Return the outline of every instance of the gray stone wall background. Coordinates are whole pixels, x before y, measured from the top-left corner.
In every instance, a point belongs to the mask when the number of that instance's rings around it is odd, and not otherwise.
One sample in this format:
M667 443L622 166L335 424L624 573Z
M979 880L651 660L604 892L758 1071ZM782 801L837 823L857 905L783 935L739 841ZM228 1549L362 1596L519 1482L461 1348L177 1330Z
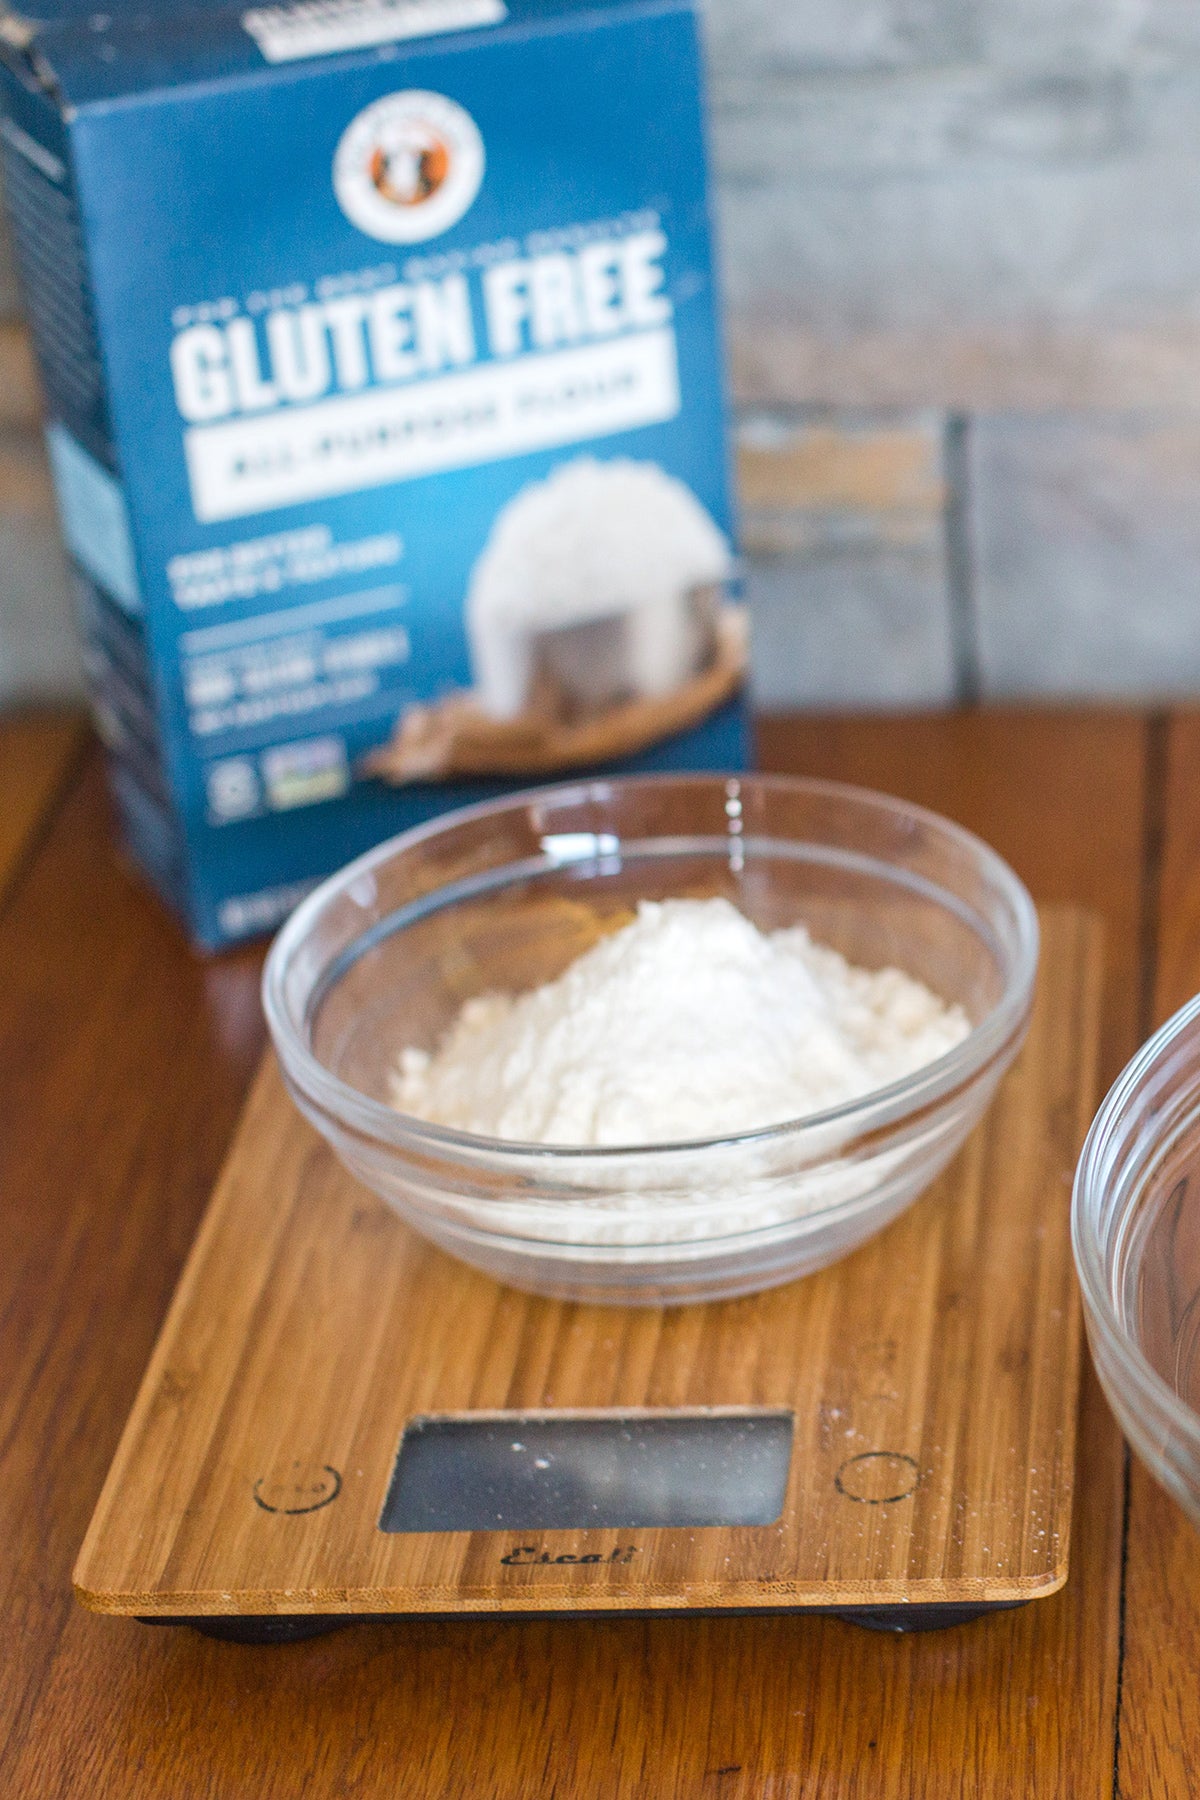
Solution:
M720 245L738 423L746 582L753 613L755 689L763 707L927 706L980 696L1169 697L1200 694L1200 8L1186 0L705 0ZM39 446L37 404L10 261L0 242L0 701L78 689L69 589Z

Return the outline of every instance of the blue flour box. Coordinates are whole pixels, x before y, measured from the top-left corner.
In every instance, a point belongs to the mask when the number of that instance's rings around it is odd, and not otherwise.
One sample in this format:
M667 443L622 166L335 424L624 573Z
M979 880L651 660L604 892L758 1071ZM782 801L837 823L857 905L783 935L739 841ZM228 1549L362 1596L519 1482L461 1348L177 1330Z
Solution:
M735 603L721 375L709 237L696 20L680 0L309 0L249 9L148 0L124 16L70 0L46 0L34 18L0 8L3 178L48 404L48 440L64 534L76 567L94 704L126 833L138 859L209 947L273 927L316 880L376 841L448 807L576 771L742 766L742 609Z

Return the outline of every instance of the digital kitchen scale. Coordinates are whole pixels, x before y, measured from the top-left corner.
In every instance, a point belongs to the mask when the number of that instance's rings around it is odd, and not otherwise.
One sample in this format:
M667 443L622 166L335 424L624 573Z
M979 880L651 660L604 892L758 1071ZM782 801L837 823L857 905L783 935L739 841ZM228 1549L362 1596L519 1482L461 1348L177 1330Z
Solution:
M499 1286L427 1244L348 1176L290 1103L272 1057L261 1070L97 1506L74 1574L78 1597L90 1608L267 1640L378 1615L642 1613L665 1610L834 1610L899 1628L945 1622L1050 1594L1066 1580L1080 1340L1068 1216L1072 1169L1093 1106L1101 960L1095 923L1070 909L1044 911L1042 964L1030 1037L985 1119L947 1174L903 1216L849 1258L803 1280L739 1301L661 1309L590 1306L534 1298Z

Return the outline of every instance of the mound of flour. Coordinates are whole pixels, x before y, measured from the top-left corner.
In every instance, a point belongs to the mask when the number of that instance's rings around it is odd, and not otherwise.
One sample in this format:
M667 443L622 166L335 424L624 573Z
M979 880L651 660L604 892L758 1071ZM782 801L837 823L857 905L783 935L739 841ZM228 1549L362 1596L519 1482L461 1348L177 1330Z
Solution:
M404 1049L391 1089L397 1109L459 1130L529 1143L583 1146L629 1146L710 1138L760 1128L816 1113L884 1086L943 1054L968 1035L968 1018L913 978L895 969L863 971L798 927L763 934L728 901L717 899L642 902L634 921L593 946L552 982L522 995L489 994L468 1001L434 1053Z
M622 683L641 697L662 697L685 683L703 661L706 640L691 609L693 592L718 588L732 574L732 555L727 539L690 488L654 462L578 457L559 466L544 480L529 483L501 510L471 574L466 610L473 676L483 709L498 719L518 717L531 701L536 661L534 642L545 635L606 621L614 628Z
M581 456L558 466L545 480L528 484L501 510L472 573L468 601L468 623L495 620L510 625L574 624L618 610L635 610L693 587L724 581L733 569L729 542L689 488L657 464L620 457L607 461Z

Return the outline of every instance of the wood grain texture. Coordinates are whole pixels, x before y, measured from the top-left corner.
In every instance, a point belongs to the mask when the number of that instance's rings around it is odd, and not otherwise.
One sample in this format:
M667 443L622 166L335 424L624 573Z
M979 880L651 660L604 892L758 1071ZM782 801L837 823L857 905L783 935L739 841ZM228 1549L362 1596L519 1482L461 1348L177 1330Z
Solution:
M736 1302L682 1309L587 1307L522 1296L460 1266L419 1239L350 1178L290 1101L272 1055L266 1059L75 1569L76 1591L97 1610L141 1614L437 1611L714 1606L960 1604L1044 1597L1067 1577L1081 1319L1069 1241L1069 1196L1075 1160L1093 1110L1099 1004L1098 932L1086 915L1057 908L1044 914L1039 990L1027 1042L977 1133L929 1195L851 1257L802 1281ZM706 1530L563 1530L532 1533L548 1562L503 1563L531 1533L385 1534L376 1529L397 1443L412 1417L465 1411L698 1407L793 1408L795 1436L788 1487L778 1525ZM886 1506L845 1491L886 1467L903 1497ZM264 1510L262 1483L294 1505L329 1500L304 1514Z
M1200 1549L1195 1528L1136 1460L1130 1459L1124 1646L1118 1787L1125 1800L1188 1800L1200 1791L1200 1690L1195 1677L1200 1664ZM1144 1023L1149 1032L1200 989L1200 715L1189 713L1172 718L1163 740L1165 786L1161 807L1151 1014Z
M84 737L83 721L71 714L0 715L0 899L16 876L29 848L79 754Z
M6 1372L0 1391L0 1605L4 1640L0 1689L0 1793L15 1792L8 1771L36 1714L37 1695L74 1608L60 1575L73 1557L88 1514L87 1490L98 1485L112 1449L114 1415L136 1384L262 1044L254 956L206 968L190 956L173 924L116 857L99 759L93 756L0 919L0 1194L0 1365ZM57 1775L43 1791L64 1792Z
M331 1796L635 1796L851 1800L1102 1795L1111 1793L1121 1525L1121 1442L1092 1383L1084 1381L1071 1579L1051 1599L956 1630L897 1640L830 1619L674 1619L370 1625L276 1651L242 1648L83 1612L69 1597L70 1569L261 1045L252 956L199 967L157 909L113 864L91 772L0 923L2 966L31 973L7 981L0 1011L0 1157L12 1214L0 1263L6 1385L0 1513L5 1545L0 1790L30 1800ZM1133 1050L1137 1015L1138 929L1145 786L1145 728L1136 717L1066 713L774 725L763 735L771 760L906 793L979 829L1016 863L1040 899L1074 899L1107 919L1104 1075Z

